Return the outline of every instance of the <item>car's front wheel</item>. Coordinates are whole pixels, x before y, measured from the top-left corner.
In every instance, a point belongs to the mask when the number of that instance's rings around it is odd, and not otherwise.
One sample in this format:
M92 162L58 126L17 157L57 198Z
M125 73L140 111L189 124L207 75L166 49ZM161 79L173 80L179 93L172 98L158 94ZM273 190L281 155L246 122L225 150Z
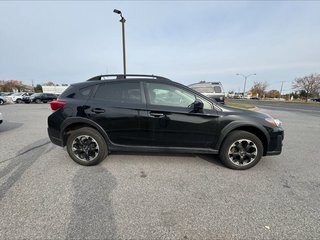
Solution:
M234 131L229 134L223 143L220 152L220 158L224 165L232 169L241 170L249 169L257 164L260 160L263 154L263 145L260 139L255 135L251 133L244 131Z
M105 140L100 133L96 130L92 128L88 127L84 127L79 129L72 131L70 135L67 140L67 150L71 158L76 162L82 165L88 166L95 165L99 163L106 157L108 153L108 149Z
M1 98L0 100L0 105L3 105L4 103L4 102Z

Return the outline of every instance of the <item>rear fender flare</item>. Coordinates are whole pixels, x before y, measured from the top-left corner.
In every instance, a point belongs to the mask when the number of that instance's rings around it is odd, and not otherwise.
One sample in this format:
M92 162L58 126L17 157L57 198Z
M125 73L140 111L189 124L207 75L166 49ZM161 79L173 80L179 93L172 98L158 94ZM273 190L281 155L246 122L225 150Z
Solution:
M63 145L64 147L66 143L65 138L65 133L66 129L72 125L77 124L84 124L97 130L103 137L108 145L109 147L111 143L111 142L107 134L103 128L99 125L93 121L89 119L80 117L71 117L67 119L62 123L61 128L60 139L64 140L63 141Z

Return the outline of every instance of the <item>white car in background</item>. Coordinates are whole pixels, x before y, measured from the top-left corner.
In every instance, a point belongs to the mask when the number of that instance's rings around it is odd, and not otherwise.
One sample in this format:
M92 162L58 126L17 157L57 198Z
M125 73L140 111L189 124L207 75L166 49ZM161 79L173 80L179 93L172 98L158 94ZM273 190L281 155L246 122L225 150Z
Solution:
M0 105L3 105L6 101L6 99L4 97L0 96Z
M30 94L26 92L16 92L18 93L14 93L6 98L9 100L7 101L16 103L20 103L24 102L22 100L24 96L28 96Z

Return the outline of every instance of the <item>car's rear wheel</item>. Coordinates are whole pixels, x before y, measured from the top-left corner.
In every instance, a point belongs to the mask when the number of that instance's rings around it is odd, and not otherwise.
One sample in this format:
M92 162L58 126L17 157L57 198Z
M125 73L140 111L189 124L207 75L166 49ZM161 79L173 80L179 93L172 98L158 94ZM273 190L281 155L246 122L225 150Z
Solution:
M0 105L3 105L4 103L4 102L1 98L0 100Z
M17 103L19 104L23 102L22 101L21 99L17 99L16 102Z
M260 139L255 135L251 133L244 131L235 131L230 133L224 141L220 150L220 158L224 165L232 169L241 170L249 169L257 164L260 160L263 154L263 145Z
M76 162L82 165L88 166L95 165L99 163L106 157L108 153L108 149L105 140L99 132L92 128L88 127L84 127L73 131L71 133L67 140L67 150L71 158Z

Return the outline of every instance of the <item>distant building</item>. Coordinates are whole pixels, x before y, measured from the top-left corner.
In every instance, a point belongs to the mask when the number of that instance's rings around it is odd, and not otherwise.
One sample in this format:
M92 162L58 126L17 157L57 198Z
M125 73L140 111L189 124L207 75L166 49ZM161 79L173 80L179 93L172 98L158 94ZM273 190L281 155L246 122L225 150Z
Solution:
M68 86L43 86L42 84L42 87L43 93L46 93L61 94L66 88L67 90Z

